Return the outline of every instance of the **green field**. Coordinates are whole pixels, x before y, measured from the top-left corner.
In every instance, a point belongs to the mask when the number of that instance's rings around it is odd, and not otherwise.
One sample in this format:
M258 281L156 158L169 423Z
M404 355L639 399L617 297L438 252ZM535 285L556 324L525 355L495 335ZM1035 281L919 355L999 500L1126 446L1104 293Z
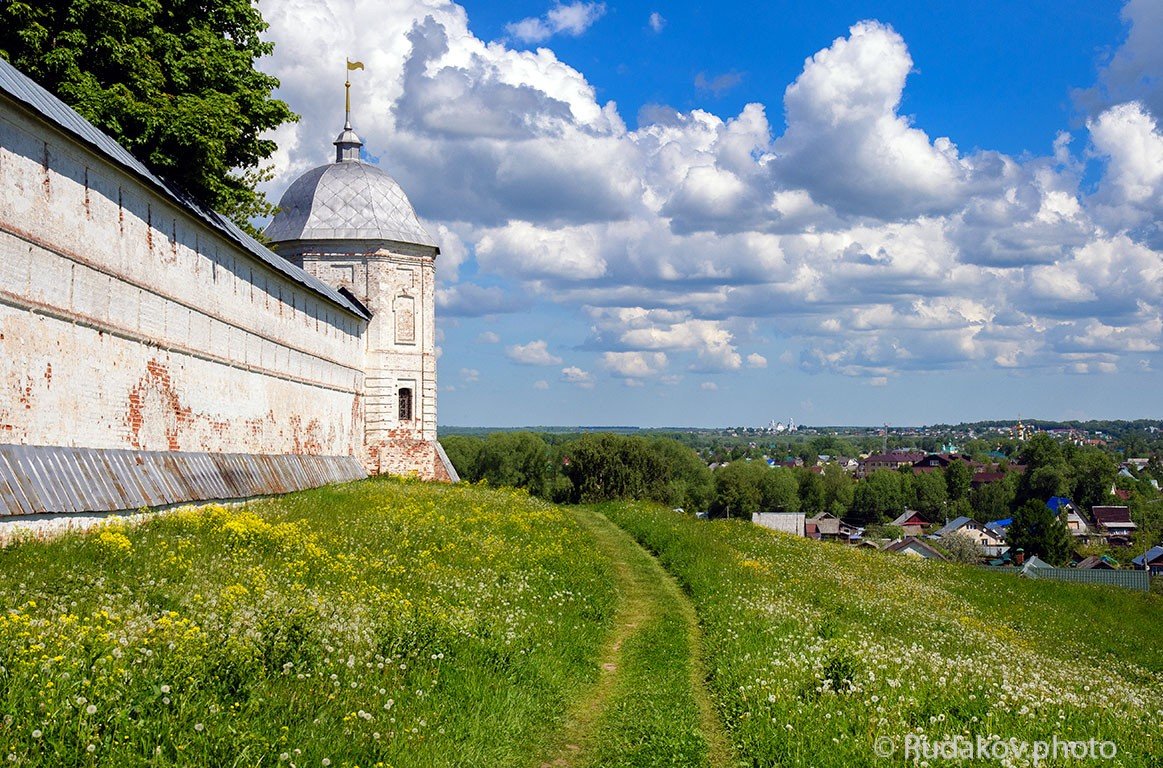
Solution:
M560 508L512 491L376 479L232 507L209 507L161 515L145 524L10 546L0 552L0 758L7 765L82 766L589 766L797 766L904 765L904 756L877 757L878 740L969 735L1024 740L1097 738L1117 743L1118 757L1092 764L1153 767L1163 755L1163 599L1114 589L1047 583L783 537L739 522L708 523L642 503ZM1048 760L1041 765L1087 764Z
M712 696L737 753L754 766L840 766L902 764L905 739L1015 739L1019 742L1109 740L1119 750L1115 759L1082 764L1157 766L1163 762L1163 600L1115 588L1028 581L967 566L918 560L785 536L739 521L699 521L650 505L609 504L601 511L636 537L681 582L695 605L702 627ZM876 757L877 742L894 753L895 760ZM1077 760L1046 760L1042 765L1079 765Z

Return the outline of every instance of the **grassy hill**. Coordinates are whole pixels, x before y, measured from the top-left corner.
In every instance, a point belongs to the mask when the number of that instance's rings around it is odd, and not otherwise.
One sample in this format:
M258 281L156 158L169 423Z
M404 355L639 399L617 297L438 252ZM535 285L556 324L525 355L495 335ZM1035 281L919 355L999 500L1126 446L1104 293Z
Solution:
M562 709L596 679L597 655L608 633L615 600L612 567L571 513L517 493L384 480L326 488L235 508L213 507L165 515L135 529L108 528L98 534L13 546L0 553L0 714L0 758L11 755L15 765L351 766L520 765L560 726Z
M0 551L0 757L15 765L78 766L576 766L835 766L904 764L904 737L991 736L1029 741L1052 738L1112 740L1119 754L1102 765L1152 766L1163 753L1163 599L1115 589L1037 582L951 565L919 562L776 535L745 523L707 522L641 503L558 508L517 492L378 479L232 507L178 511L134 528L111 526L94 533L18 544ZM897 748L888 759L876 756L886 738ZM1041 765L1078 765L1086 762L1045 760Z
M741 521L704 522L649 505L609 504L601 510L656 555L692 597L704 634L711 693L737 752L752 766L849 766L903 763L906 737L936 742L952 737L1034 741L1094 739L1115 742L1118 758L1081 764L1152 766L1163 764L1163 602L1156 596L1103 587L1029 581L980 569L855 549L777 534ZM1079 760L1044 760L1043 765L1079 765ZM894 757L890 762L877 755L877 746ZM1011 764L1030 764L1030 755Z

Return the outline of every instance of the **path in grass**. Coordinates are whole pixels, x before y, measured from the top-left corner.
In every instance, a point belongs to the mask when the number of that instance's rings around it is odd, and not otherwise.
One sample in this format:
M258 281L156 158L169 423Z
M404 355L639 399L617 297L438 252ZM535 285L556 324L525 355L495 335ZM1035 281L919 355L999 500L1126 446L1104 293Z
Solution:
M633 538L595 511L575 507L575 516L592 535L599 549L614 564L620 603L613 629L601 659L602 673L592 690L569 715L555 754L540 764L544 768L572 768L674 766L725 768L730 764L730 749L704 687L699 628L693 608L675 581Z

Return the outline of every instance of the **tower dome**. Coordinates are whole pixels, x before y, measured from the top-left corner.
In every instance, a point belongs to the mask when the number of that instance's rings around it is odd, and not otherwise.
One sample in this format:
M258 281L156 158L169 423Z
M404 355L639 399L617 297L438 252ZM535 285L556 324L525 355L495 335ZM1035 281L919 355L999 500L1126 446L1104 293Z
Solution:
M313 169L300 176L283 194L276 213L264 233L274 246L289 241L349 240L374 241L389 241L432 247L438 246L420 223L410 202L400 186L389 174L375 166L362 162L359 157L360 138L352 129L349 118L336 140L336 161Z

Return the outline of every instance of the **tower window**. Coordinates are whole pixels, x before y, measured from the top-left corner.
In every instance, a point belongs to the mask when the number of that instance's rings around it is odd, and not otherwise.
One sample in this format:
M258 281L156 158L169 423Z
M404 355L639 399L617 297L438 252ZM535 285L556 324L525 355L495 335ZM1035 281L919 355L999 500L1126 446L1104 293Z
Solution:
M400 421L410 421L413 417L413 400L411 388L400 388L398 398L398 412Z

